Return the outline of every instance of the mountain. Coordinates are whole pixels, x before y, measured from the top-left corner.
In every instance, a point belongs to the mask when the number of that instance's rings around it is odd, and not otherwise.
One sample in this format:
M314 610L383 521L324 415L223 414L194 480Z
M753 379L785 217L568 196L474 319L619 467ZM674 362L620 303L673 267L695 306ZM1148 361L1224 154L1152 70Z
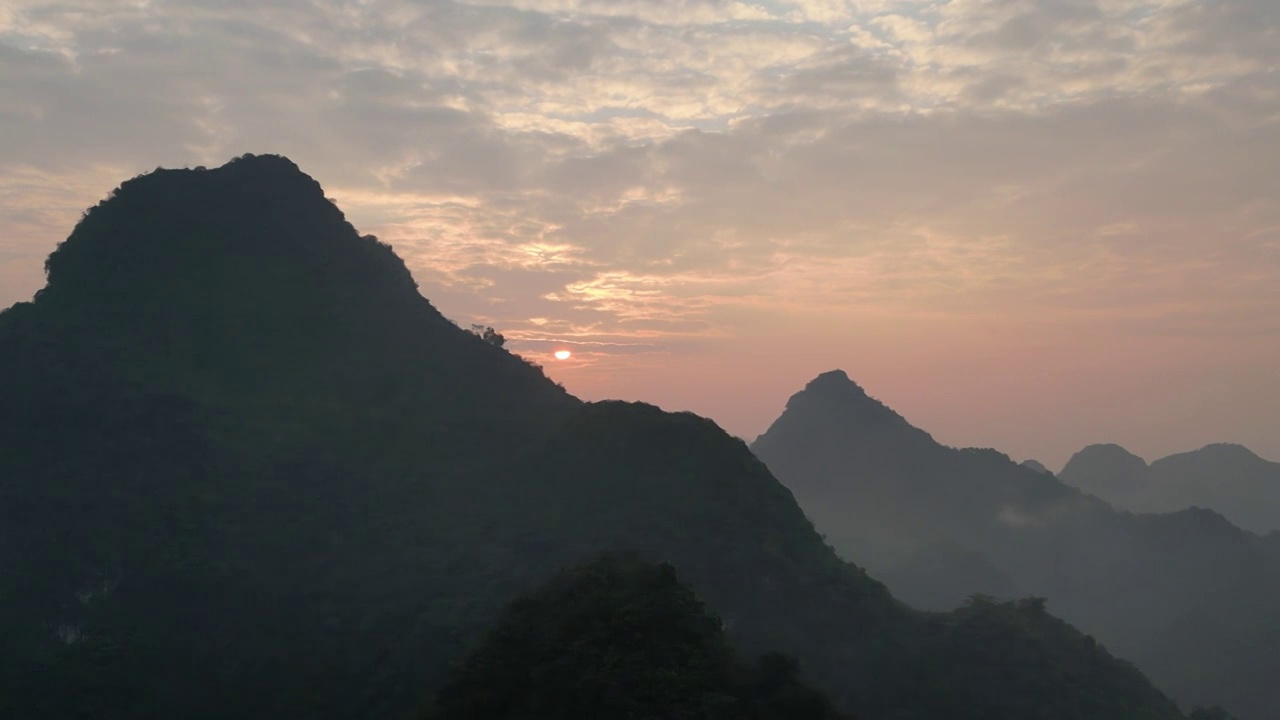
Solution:
M821 374L788 401L786 410L752 446L754 451L792 491L838 550L856 549L860 561L875 572L891 570L930 547L982 547L1006 536L1009 527L1039 522L1039 518L1092 501L1049 477L1018 467L1006 456L994 450L955 450L945 447L867 393L840 370ZM1017 467L1015 483L999 475L1010 467ZM819 510L811 504L827 498L836 502Z
M1265 720L1280 702L1274 683L1264 679L1280 671L1280 585L1280 557L1274 545L1238 528L1217 513L1196 508L1162 515L1132 515L990 449L956 449L944 446L867 393L840 370L820 375L788 401L785 411L751 447L793 494L817 527L845 558L855 558L905 601L940 611L973 592L999 596L1030 595L1047 599L1048 607L1138 665L1168 692L1191 705L1221 704L1248 720ZM1115 446L1096 446L1081 454L1062 474L1081 466L1115 484L1133 482L1144 462Z
M560 569L613 550L669 564L723 621L728 637L748 659L775 650L796 657L807 681L860 717L987 719L1179 718L1178 709L1137 671L1035 604L978 600L952 613L914 612L825 544L789 493L747 448L706 419L635 403L581 403L526 361L448 322L420 293L403 263L388 246L356 232L315 181L282 156L243 156L217 169L161 170L130 180L89 211L47 261L48 284L34 299L0 313L0 603L0 718L357 718L406 716L447 681L450 660L477 646L509 600L534 589ZM903 424L884 414L869 421Z
M1075 454L1058 474L1059 478L1084 491L1106 499L1109 492L1118 496L1130 496L1142 490L1149 482L1147 461L1116 444L1095 444L1087 447Z
M939 609L951 609L959 606L975 595L1011 600L1025 595L1011 576L982 553L961 545L943 542L935 542L916 551L894 565L878 569L875 575L892 589L894 596L916 607Z
M1190 507L1207 507L1222 513L1235 524L1259 534L1280 530L1280 463L1264 460L1242 445L1222 443L1209 445L1195 451L1167 456L1150 464L1116 446L1089 446L1073 456L1059 475L1064 481L1107 500L1120 507L1138 512L1169 512ZM1104 459L1108 455L1125 455L1126 470L1120 473Z
M1047 467L1038 461L1033 459L1026 459L1021 464L1022 466L1039 473L1044 474L1049 474L1050 472Z
M764 656L756 668L744 664L725 635L722 620L709 611L669 564L655 565L632 555L607 555L588 564L563 572L509 605L482 644L454 667L427 714L431 720L601 718L645 718L668 717L714 720L840 720L830 700L799 682L796 660L776 653Z

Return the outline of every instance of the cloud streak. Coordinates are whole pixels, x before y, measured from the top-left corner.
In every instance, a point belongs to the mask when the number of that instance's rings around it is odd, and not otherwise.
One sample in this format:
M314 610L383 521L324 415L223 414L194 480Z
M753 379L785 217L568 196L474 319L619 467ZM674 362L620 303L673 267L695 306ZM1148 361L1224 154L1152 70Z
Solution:
M853 351L864 332L905 354L918 344L901 327L937 338L934 353L965 355L954 329L972 331L994 347L1014 347L1008 332L1067 334L1116 362L1131 361L1114 339L1132 334L1169 338L1229 354L1280 360L1280 169L1280 12L1271 0L818 0L635 2L588 0L211 2L203 0L11 0L0 12L0 216L7 238L0 252L0 304L25 299L41 284L41 261L86 208L123 178L158 166L216 164L242 152L283 152L320 180L359 227L395 244L431 298L452 317L494 324L530 353L560 338L593 350L619 378L647 372L646 389L670 379L673 348L706 362L805 329L850 335L845 344L795 339L797 360L771 359L759 372L781 372L799 386L810 362L860 358L859 378L903 384L888 361ZM1273 383L1246 417L1255 424L1280 397ZM766 417L751 409L736 427L758 429ZM714 414L724 403L694 394L696 408Z

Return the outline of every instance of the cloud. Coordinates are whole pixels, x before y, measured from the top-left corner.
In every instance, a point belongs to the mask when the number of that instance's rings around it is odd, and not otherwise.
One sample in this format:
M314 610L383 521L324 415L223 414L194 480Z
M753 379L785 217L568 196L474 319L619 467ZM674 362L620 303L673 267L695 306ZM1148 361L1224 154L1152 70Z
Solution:
M777 309L969 319L1003 313L1073 323L1106 322L1198 336L1273 333L1280 276L1280 83L1276 4L1268 1L1052 0L730 2L709 0L663 3L575 0L302 2L16 0L0 16L0 214L9 236L0 268L0 303L23 299L38 285L40 261L86 208L123 178L159 165L215 164L241 152L286 152L317 177L363 230L376 232L404 254L429 295L450 315L512 328L516 346L557 337L654 349L754 332L751 314ZM557 330L535 330L540 317Z

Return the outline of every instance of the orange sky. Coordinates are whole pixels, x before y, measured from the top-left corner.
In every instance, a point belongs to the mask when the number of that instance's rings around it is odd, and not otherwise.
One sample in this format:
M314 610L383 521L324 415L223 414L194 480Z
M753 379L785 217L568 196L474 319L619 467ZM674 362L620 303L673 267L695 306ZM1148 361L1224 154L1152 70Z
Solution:
M436 305L457 321L493 324L579 396L642 399L710 415L735 434L754 438L813 374L838 367L945 443L990 446L1057 467L1086 442L1116 441L1149 458L1231 440L1280 461L1280 7L1274 0L950 0L605 1L547 0L218 3L115 0L9 1L0 12L0 306L28 298L42 282L41 261L87 208L123 179L158 166L215 165L244 152L283 152L318 179L360 229L394 243ZM558 346L575 351L570 362L549 359Z

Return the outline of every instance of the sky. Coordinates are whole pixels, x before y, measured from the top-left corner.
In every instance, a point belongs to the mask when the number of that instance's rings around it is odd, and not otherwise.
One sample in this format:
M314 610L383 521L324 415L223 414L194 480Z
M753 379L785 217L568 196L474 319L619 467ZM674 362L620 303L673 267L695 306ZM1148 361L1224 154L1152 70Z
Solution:
M1280 3L1270 0L492 0L486 3L415 0L2 0L0 24L0 307L28 299L43 283L42 261L88 208L125 179L158 167L215 166L245 152L285 154L318 180L358 228L394 245L436 307L460 324L489 323L581 398L643 400L712 417L731 433L753 440L813 375L836 367L945 444L994 448L1058 468L1084 444L1115 441L1149 459L1229 440L1280 461Z

